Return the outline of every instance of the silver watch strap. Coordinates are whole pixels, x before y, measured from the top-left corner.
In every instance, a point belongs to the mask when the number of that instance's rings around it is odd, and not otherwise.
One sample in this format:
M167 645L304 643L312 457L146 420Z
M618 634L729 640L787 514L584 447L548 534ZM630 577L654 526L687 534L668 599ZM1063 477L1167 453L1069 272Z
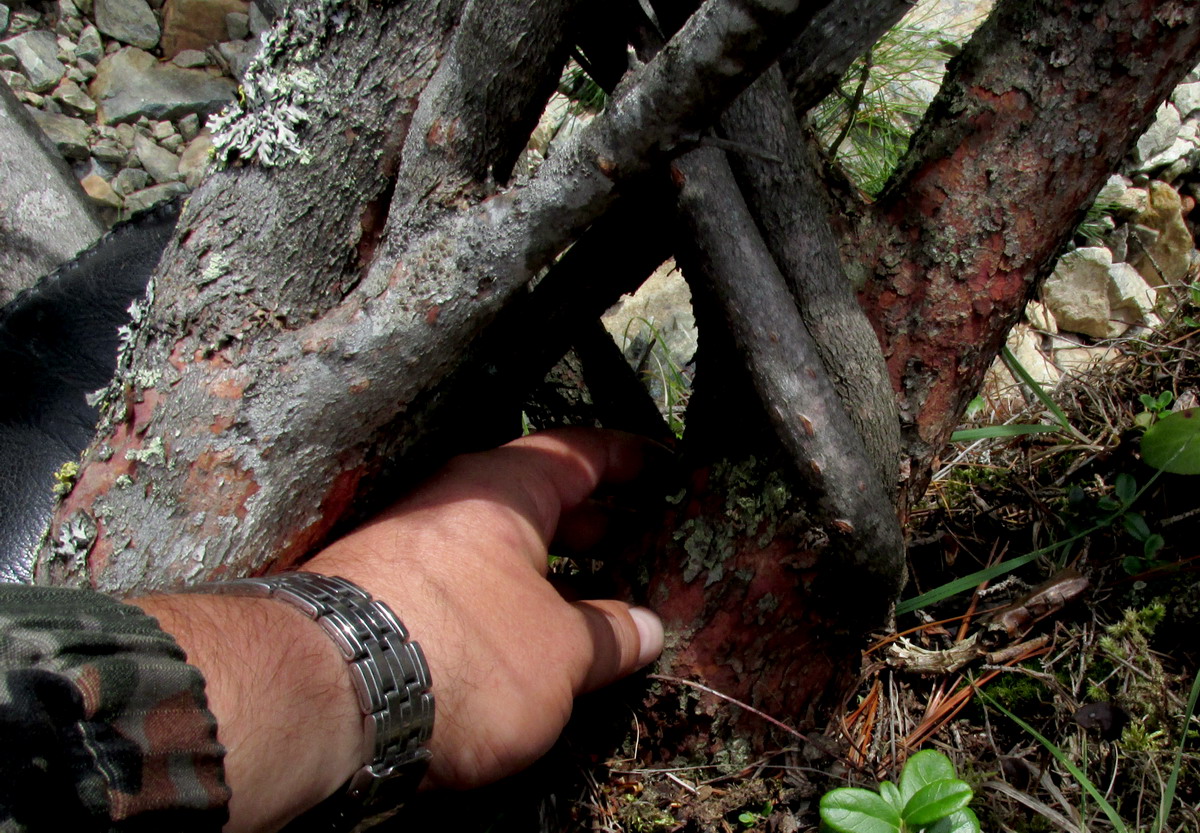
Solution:
M366 810L398 802L412 795L426 772L431 754L426 747L433 729L434 701L428 667L419 644L410 640L407 631L389 607L346 579L309 572L291 572L262 577L205 583L187 591L277 599L297 608L327 631L347 662L364 717L364 766L350 778L343 795Z

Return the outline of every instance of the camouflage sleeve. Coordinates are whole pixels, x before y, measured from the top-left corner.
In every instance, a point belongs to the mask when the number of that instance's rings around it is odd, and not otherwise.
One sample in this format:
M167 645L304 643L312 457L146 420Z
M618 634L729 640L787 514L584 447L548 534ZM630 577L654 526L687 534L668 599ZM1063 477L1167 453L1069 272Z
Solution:
M0 831L219 831L227 817L228 790L223 779L223 749L217 741L215 720L207 709L203 679L171 637L140 609L85 590L0 584L0 788Z

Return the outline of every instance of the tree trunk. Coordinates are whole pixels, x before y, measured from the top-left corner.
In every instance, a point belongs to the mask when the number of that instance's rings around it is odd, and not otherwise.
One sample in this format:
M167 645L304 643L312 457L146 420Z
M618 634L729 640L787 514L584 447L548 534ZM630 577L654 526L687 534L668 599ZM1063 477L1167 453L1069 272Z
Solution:
M930 466L1023 305L1091 197L1195 58L1200 46L1197 4L1172 1L1078 3L1004 0L955 64L913 142L911 154L878 202L824 188L823 163L807 147L799 116L897 18L903 3L852 1L803 4L788 0L590 3L589 0L425 1L341 6L295 0L268 37L262 69L248 78L243 109L222 118L215 142L227 166L191 198L104 398L104 419L73 490L59 506L37 575L42 581L87 583L111 591L174 587L222 574L250 574L293 565L434 460L472 443L457 428L477 422L491 441L514 429L522 396L573 341L586 365L604 363L593 336L596 315L674 249L692 284L702 336L696 391L682 454L687 464L656 550L628 578L667 619L666 673L698 680L781 718L810 720L822 697L837 696L854 670L862 631L883 620L903 581L901 520L929 478ZM531 178L508 180L511 167L573 43L601 82L617 84L608 108ZM714 718L707 734L688 715L674 723L664 708L663 743L687 720L691 748L714 749L728 714L703 696L697 708ZM629 42L649 61L622 76ZM761 724L740 723L739 732L764 740ZM849 277L867 278L856 302Z

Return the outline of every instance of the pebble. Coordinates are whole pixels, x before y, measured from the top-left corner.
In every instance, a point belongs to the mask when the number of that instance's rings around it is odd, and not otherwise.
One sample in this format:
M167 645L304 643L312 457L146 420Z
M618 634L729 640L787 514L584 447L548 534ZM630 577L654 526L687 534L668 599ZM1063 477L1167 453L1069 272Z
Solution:
M11 11L6 4L0 3L0 34L3 34L7 29L9 25Z
M229 40L242 40L248 37L250 33L249 22L249 15L241 12L230 12L225 15L226 28Z
M82 120L64 115L38 110L30 110L31 113L41 129L67 159L87 159L90 154L89 141L90 127Z
M128 151L112 140L104 139L97 142L91 149L91 155L97 160L109 164L118 165L124 161Z
M29 90L29 82L23 75L18 72L8 69L0 69L0 77L9 87L15 93L24 92Z
M181 51L172 58L172 63L180 67L187 68L195 68L207 66L210 62L207 56L203 51L192 49L187 49Z
M143 170L135 168L125 168L114 177L111 184L114 191L123 197L150 186L150 176Z
M70 110L87 115L95 115L98 106L79 86L75 81L65 80L54 90L53 97L64 105Z
M82 75L84 79L90 80L96 76L96 66L87 60L79 59L76 65L78 72Z
M130 194L125 197L125 207L129 212L134 213L141 211L188 193L188 187L181 182L172 182L167 184L156 185Z
M206 130L195 137L182 152L180 160L179 172L184 177L184 181L189 187L194 188L198 186L207 170L212 157L212 143L210 133Z
M194 114L190 114L182 118L177 123L178 129L185 141L191 142L196 136L200 129L200 120L198 115Z
M161 31L157 18L146 0L95 0L95 20L97 28L103 33L121 42L145 49L154 48L159 42Z
M121 199L107 181L97 174L90 174L79 181L87 194L93 201L102 206L120 209L123 204Z
M177 181L179 177L179 157L160 146L150 139L140 135L135 138L134 149L145 170L159 184Z
M14 71L18 69L19 64L15 57L10 54L4 54L0 53L0 70ZM1 4L0 8L4 8Z
M89 24L83 28L79 36L75 53L79 60L88 62L93 65L99 62L104 54L104 47L98 29L93 25Z
M168 121L159 121L152 124L150 132L153 138L160 141L172 135L175 131L174 126Z

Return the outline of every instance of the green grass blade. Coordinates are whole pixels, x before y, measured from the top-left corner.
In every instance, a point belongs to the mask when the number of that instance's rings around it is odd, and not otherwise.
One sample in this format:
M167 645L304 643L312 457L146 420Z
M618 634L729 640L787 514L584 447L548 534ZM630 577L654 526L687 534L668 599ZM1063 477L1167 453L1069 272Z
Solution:
M1160 833L1167 819L1171 805L1173 804L1182 762L1182 757L1187 738L1187 731L1192 719L1200 692L1200 671L1198 671L1191 689L1179 744L1177 748L1171 773L1162 797L1159 811L1156 817L1152 833Z
M996 425L956 431L951 435L951 442L969 442L977 440L1001 437L1012 437L1036 434L1058 433L1063 430L1061 426L1055 425L1033 424L1009 424L1007 425Z
M1023 383L1028 386L1041 403L1047 408L1063 428L1074 435L1079 435L1070 423L1065 413L1053 400L1040 384L1029 373L1006 345L1001 351L1001 357L1008 369Z
M1118 833L1130 833L1118 814L1087 776L1052 742L1040 734L1029 724L1011 712L982 690L978 690L982 698L1013 721L1042 744L1052 756L1074 776L1081 786L1097 803Z

